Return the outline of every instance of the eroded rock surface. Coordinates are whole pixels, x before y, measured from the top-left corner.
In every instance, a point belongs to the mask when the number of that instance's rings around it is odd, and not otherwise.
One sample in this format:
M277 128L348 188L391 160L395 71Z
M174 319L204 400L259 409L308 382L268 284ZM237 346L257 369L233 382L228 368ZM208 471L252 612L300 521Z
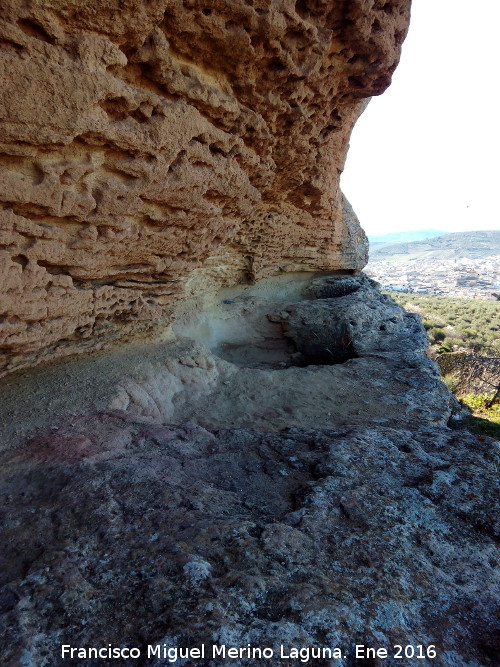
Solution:
M335 278L313 281L308 290L310 294L321 298L304 300L270 316L272 320L280 323L285 335L294 342L304 361L330 364L339 363L358 357L383 357L389 362L391 358L408 367L412 367L412 361L422 365L428 344L428 337L421 324L420 317L402 310L394 301L374 288L375 283L363 277L354 276L347 278Z
M446 427L457 407L425 352L426 337L417 317L406 314L362 276L353 276L366 262L366 240L338 185L350 132L368 97L382 92L389 83L407 27L410 0L216 0L206 3L184 0L4 1L0 10L0 58L4 84L0 101L0 375L57 355L97 349L113 341L127 342L159 326L163 338L8 376L2 383L0 454L0 654L5 667L107 667L117 661L61 660L59 646L139 646L144 657L119 663L127 667L164 667L166 661L146 659L146 644L256 646L341 646L344 657L333 664L355 666L353 646L435 645L435 666L480 667L498 663L498 598L498 442ZM304 288L305 273L343 270L343 275L310 279ZM178 667L219 667L220 660L177 663ZM329 660L311 660L310 667L331 667ZM243 658L232 663L245 667L256 664ZM371 664L402 664L392 659Z
M409 0L279 0L214 0L206 4L187 0L99 0L55 2L5 0L0 11L0 64L3 74L0 104L0 347L2 372L54 356L97 348L114 340L122 340L168 322L189 275L199 290L256 279L282 271L361 269L366 261L367 241L338 187L350 131L367 98L383 92L397 63L409 16Z
M3 515L1 608L3 625L0 642L3 666L55 667L69 662L60 658L60 646L140 646L144 656L138 660L72 661L73 666L112 665L163 667L168 662L146 658L146 644L176 646L223 645L273 647L279 657L279 646L342 646L344 660L312 660L306 664L318 667L355 665L354 643L391 648L394 644L436 646L434 665L465 667L499 664L496 641L499 588L497 561L498 519L498 442L447 429L422 427L419 431L370 426L334 430L292 429L267 434L251 430L208 431L197 426L152 425L103 417L84 418L37 437L23 450L2 456L1 497ZM207 658L174 664L218 666L225 663ZM276 658L265 662L272 667L305 664ZM242 658L230 664L251 667L261 662ZM400 665L402 660L370 661L372 665Z
M425 334L417 316L407 315L362 276L341 276L308 281L299 300L288 301L282 284L265 284L222 299L218 309L177 322L176 340L108 354L87 369L81 359L75 373L38 370L35 383L22 385L2 417L16 421L15 409L26 415L23 402L36 396L39 422L21 447L4 450L0 457L1 559L0 599L2 664L9 666L63 667L59 645L84 646L128 645L141 648L143 658L119 664L159 667L172 663L147 657L147 645L186 646L217 645L273 647L276 657L266 662L271 667L306 663L279 659L280 647L342 647L342 660L311 659L310 667L354 666L354 644L390 648L394 645L435 646L433 665L467 667L493 666L497 660L499 577L497 555L499 442L445 427L456 405L425 352ZM355 357L312 363L308 340L335 349L349 336ZM65 397L58 410L44 398L43 383ZM112 660L81 660L71 662L78 667L115 665ZM219 667L225 663L209 658L174 664ZM242 657L231 663L243 667L260 664ZM402 664L392 657L369 664Z
M342 276L305 281L297 293L298 278L263 280L256 286L225 291L207 311L189 309L184 318L179 318L174 327L175 338L162 342L144 344L37 369L32 374L14 374L2 380L3 400L0 404L0 447L22 442L33 428L76 414L115 410L126 416L158 423L195 422L206 428L256 428L269 431L292 426L322 428L366 423L367 419L378 424L398 423L403 427L417 428L420 422L445 427L457 404L440 378L436 364L426 357L427 338L418 315L406 313L388 297L381 294L365 276Z

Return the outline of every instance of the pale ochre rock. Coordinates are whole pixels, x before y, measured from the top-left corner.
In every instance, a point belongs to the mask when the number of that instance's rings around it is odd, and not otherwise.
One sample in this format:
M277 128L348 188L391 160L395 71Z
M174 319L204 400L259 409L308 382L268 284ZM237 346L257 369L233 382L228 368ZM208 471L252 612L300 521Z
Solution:
M170 321L189 276L197 276L196 285L206 290L291 271L360 270L366 262L366 238L338 188L351 130L368 97L381 93L389 84L407 28L410 0L290 1L183 2L179 0L35 1L28 3L5 0L0 13L0 66L3 74L0 102L0 343L2 372L57 356L129 339Z

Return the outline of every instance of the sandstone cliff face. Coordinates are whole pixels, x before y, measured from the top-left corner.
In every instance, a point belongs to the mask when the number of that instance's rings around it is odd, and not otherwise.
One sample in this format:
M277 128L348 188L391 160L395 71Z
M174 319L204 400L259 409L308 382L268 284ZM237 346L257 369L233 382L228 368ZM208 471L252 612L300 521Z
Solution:
M409 18L409 0L245 0L198 2L191 0L66 0L4 1L0 10L0 66L3 73L0 106L0 189L1 373L58 354L98 347L168 321L190 275L198 277L203 289L258 279L284 271L359 270L366 262L366 241L355 216L338 189L350 132L366 98L384 91L396 65Z
M407 25L410 0L25 0L5 0L0 9L0 55L4 86L1 102L0 247L0 374L53 356L91 349L172 323L171 336L66 360L2 379L0 410L0 653L5 667L64 667L60 646L140 646L142 658L119 661L125 667L161 667L166 661L146 658L146 644L256 646L342 647L341 667L357 665L354 644L391 649L394 644L436 647L435 665L465 667L497 664L499 578L494 554L498 535L498 443L460 431L460 412L426 353L427 338L417 315L406 313L357 272L365 265L366 241L354 214L338 188L350 131L367 98L387 87ZM398 666L402 661L391 656L368 663ZM311 660L310 666L331 667L331 660ZM220 663L202 659L188 664L199 667ZM243 656L234 667L257 665Z

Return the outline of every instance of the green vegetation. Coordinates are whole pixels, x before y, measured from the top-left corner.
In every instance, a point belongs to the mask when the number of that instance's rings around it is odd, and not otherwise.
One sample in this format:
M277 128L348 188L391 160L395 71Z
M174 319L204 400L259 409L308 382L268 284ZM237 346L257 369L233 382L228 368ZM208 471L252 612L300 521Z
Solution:
M460 382L458 378L452 373L448 373L442 377L443 381L447 386L450 391L455 394L459 393L460 387Z
M461 403L471 411L473 416L471 419L469 427L473 432L486 435L500 439L500 403L495 403L490 406L493 395L483 394L467 394L461 397Z
M463 350L488 356L500 356L500 304L498 300L490 300L444 297L390 292L390 296L400 305L408 311L419 313L430 338L431 343L437 353L443 353Z
M443 380L448 387L457 397L463 406L468 408L472 414L469 423L469 428L472 432L500 439L500 378L493 368L484 361L500 358L500 301L432 296L390 292L390 296L407 311L419 313L429 336L431 347L430 352L440 366L444 375ZM490 393L482 393L471 386L471 378L478 380L480 385Z

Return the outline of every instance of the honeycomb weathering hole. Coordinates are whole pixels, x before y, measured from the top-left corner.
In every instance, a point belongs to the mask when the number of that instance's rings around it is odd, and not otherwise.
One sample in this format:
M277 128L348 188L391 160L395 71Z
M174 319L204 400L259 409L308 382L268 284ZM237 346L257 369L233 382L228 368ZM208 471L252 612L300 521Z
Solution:
M277 369L296 365L297 350L293 342L284 335L280 324L270 321L266 316L273 306L259 299L223 299L216 308L196 313L182 322L175 324L173 328L176 335L193 340L207 348L216 356L237 366L250 368Z
M234 294L231 298L220 298L217 304L203 310L193 310L174 324L173 328L175 335L193 340L207 348L217 357L240 367L276 370L292 367L304 367L316 365L330 365L341 364L357 356L352 342L347 333L334 340L324 342L315 333L314 328L309 332L305 344L303 339L298 343L287 329L286 322L282 321L280 314L286 302L277 298L272 294L266 294L264 299L261 295ZM290 300L296 302L305 298L294 294Z
M305 350L303 350L297 354L297 363L293 365L304 367L314 365L331 365L342 364L351 359L358 357L353 344L349 339L344 341L332 341L332 345L311 345Z

